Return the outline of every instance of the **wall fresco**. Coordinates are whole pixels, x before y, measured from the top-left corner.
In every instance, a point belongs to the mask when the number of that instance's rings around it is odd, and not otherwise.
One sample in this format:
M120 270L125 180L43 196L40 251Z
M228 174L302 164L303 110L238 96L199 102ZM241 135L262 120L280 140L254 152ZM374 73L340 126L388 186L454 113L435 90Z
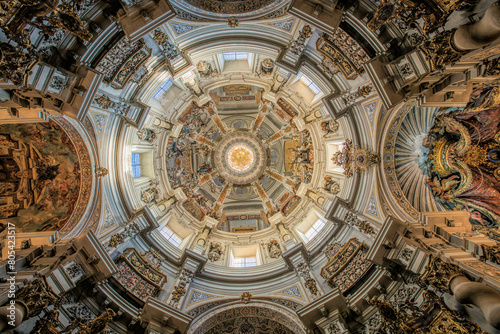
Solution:
M64 130L56 122L51 121L47 123L6 125L0 126L0 218L3 225L7 221L15 223L17 228L25 232L59 230L66 224L74 209L78 199L81 178L79 161L75 147Z

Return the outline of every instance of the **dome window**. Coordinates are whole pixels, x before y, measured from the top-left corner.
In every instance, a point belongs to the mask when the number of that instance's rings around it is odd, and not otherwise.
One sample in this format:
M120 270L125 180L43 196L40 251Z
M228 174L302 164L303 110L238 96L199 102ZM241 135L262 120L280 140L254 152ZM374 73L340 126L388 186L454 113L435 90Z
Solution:
M169 79L156 91L153 97L157 100L160 101L172 85L172 83L173 83L171 79Z
M248 53L244 52L230 52L228 53L224 53L223 56L224 61L239 60L244 60L248 59Z
M257 266L257 259L254 257L250 257L246 258L234 258L233 261L233 267L250 267Z
M325 222L320 219L316 221L313 226L311 226L305 234L305 238L306 237L308 241L312 240L324 227L325 226Z
M306 75L302 74L299 80L303 83L316 94L318 94L322 91L321 90L310 78L309 79Z
M141 177L141 171L140 154L138 153L133 153L132 156L132 175L134 178L139 177Z
M229 266L232 267L241 268L252 267L256 266L261 265L261 260L259 255L260 253L257 245L250 246L246 246L242 247L238 246L231 249L229 259Z
M182 239L175 233L169 228L166 226L160 230L160 233L172 244L177 247L179 247L182 241Z

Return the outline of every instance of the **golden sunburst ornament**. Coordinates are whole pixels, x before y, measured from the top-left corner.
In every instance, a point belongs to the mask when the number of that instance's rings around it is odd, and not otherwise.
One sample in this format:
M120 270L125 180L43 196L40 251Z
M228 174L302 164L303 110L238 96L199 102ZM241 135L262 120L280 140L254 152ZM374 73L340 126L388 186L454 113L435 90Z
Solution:
M240 171L244 171L248 169L252 164L254 160L254 155L248 147L244 145L235 145L228 153L228 162L230 167L236 170Z

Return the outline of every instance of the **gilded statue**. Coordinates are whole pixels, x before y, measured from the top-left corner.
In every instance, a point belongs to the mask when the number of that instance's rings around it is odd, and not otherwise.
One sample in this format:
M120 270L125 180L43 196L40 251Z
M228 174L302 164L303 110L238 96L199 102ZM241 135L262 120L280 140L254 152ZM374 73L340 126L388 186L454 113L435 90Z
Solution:
M383 298L373 297L370 303L377 308L383 320L383 330L391 333L398 334L454 333L459 334L475 333L482 334L486 333L477 325L464 319L448 309L440 297L430 290L424 290L423 294L423 303L418 307L413 300L407 299L401 305L396 306Z
M384 24L397 19L401 20L405 25L409 25L414 22L421 19L425 22L422 29L424 35L428 35L445 24L449 16L453 12L457 10L461 10L469 6L476 4L479 0L450 0L446 1L436 0L382 0L379 5L373 17L367 24L368 28L374 31L381 27Z
M500 220L500 87L480 87L473 91L470 101L465 108L453 109L440 109L436 114L434 123L422 143L427 156L423 169L428 177L426 182L437 202L449 210L465 210L469 212L471 223L497 228Z
M342 145L341 149L333 155L332 160L334 164L340 166L344 169L344 173L348 178L353 176L355 172L361 172L366 171L373 165L380 163L380 156L377 154L371 152L367 149L359 148L353 145L352 140L346 140Z
M106 329L108 324L113 320L113 317L117 314L113 310L108 308L105 312L98 317L92 320L85 324L81 325L78 329L78 334L95 334L104 333Z

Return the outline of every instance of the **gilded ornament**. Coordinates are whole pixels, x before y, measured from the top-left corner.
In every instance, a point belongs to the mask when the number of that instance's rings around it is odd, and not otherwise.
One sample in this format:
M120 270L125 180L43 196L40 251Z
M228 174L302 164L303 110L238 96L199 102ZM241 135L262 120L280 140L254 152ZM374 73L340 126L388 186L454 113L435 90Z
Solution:
M108 243L108 247L116 248L116 247L124 242L124 238L123 238L122 234L118 233L114 235L110 238L110 239Z
M487 62L483 73L482 75L487 77L488 76L500 76L500 58L496 58Z
M327 246L324 252L329 261L321 268L321 275L330 287L336 287L342 292L346 291L359 281L368 271L372 265L366 258L366 252L368 248L365 244L360 242L356 238L352 238L343 245L337 243Z
M312 30L310 26L309 25L305 25L302 29L299 34L299 37L291 44L290 49L291 52L297 55L301 55L304 51L306 47L306 42L308 38L312 35Z
M274 62L271 58L267 58L263 60L262 59L260 73L262 75L268 75L272 74L274 67Z
M489 245L482 245L482 247L485 259L494 263L500 265L500 243L493 246Z
M424 22L422 29L424 35L428 35L445 24L450 14L457 10L460 10L472 5L476 4L479 0L426 0L422 1L408 0L382 0L379 5L373 17L367 25L370 30L375 31L383 25L396 19L401 20L406 27L418 20L423 20Z
M366 149L358 148L353 145L351 140L346 140L342 145L342 149L334 154L332 158L333 163L340 166L344 169L344 173L348 178L353 176L355 172L363 172L368 170L372 166L376 164L380 163L380 155L373 153Z
M174 286L174 290L172 293L172 300L175 302L179 302L182 296L184 296L186 292L186 290L184 287L178 286Z
M51 305L53 305L60 299L58 295L54 293L50 287L47 284L44 278L36 278L27 285L21 288L16 294L16 302L21 302L27 309L27 313L26 317L29 318L39 315L44 309Z
M318 291L317 286L315 279L311 278L310 278L306 280L305 284L308 289L312 295L317 295Z
M117 314L111 309L107 308L103 314L85 324L79 326L77 332L80 334L96 334L105 333L108 324L113 321L113 317Z
M444 70L447 65L452 65L458 61L466 52L458 51L454 49L451 41L453 37L455 30L451 31L446 31L437 35L432 39L424 42L420 47L421 51L425 54L426 58L430 65L431 71L436 70L440 71Z
M46 314L42 318L36 321L35 325L29 334L55 334L61 332L57 328L59 324L59 311L55 308L45 313Z
M204 61L200 61L197 65L196 67L201 77L206 78L211 77L217 75L217 71L213 70L212 65L208 62Z
M107 95L104 94L102 95L96 99L95 100L96 103L103 109L108 109L109 107L113 107L114 103L111 100Z
M167 42L169 38L168 37L166 33L159 29L156 29L153 33L153 39L157 45L161 45L160 46Z
M372 90L372 87L367 85L368 86L360 86L357 91L357 94L362 97L365 97L369 95Z
M241 301L242 301L246 304L251 301L252 295L250 292L243 292L240 296Z
M364 72L363 65L371 59L368 55L358 43L344 31L340 28L337 28L335 35L331 36L325 33L322 34L316 43L316 49L323 57L322 65L325 72L332 75L340 71L343 76L348 80L352 80Z
M152 130L144 128L142 129L137 131L138 138L141 140L147 141L151 143L153 142L156 137L156 133Z
M451 281L455 278L461 276L465 276L464 272L463 272L458 265L451 263L442 261L439 257L437 257L430 255L428 264L424 272L420 275L419 279L424 285L428 285L432 286L442 292L447 292L452 293L450 286Z
M228 155L228 163L230 167L241 172L245 171L252 165L255 158L253 153L247 146L243 145L236 145L229 150Z
M151 203L156 200L157 195L158 197L159 192L157 188L156 187L152 187L148 189L143 191L140 199L146 203Z
M423 303L418 307L413 300L407 298L399 305L394 305L383 298L373 297L370 303L376 306L383 320L383 325L385 330L391 333L406 334L440 334L445 333L466 334L471 333L486 334L479 326L460 317L448 309L440 297L430 290L424 290L423 294Z
M324 189L334 195L337 195L340 191L340 185L329 176L326 176L324 179L325 182Z
M239 24L238 19L237 19L233 17L232 17L228 19L228 24L230 28L236 28Z
M108 175L109 172L107 168L101 167L97 167L96 170L96 176L99 177L103 177L107 175Z
M31 48L24 50L20 47L15 47L7 43L0 42L0 79L7 81L11 81L14 85L21 86L27 86L30 73L31 74L33 69L40 59L40 57L36 51Z
M331 134L337 133L339 129L339 123L336 121L322 121L321 123L321 127L326 136L330 135Z

